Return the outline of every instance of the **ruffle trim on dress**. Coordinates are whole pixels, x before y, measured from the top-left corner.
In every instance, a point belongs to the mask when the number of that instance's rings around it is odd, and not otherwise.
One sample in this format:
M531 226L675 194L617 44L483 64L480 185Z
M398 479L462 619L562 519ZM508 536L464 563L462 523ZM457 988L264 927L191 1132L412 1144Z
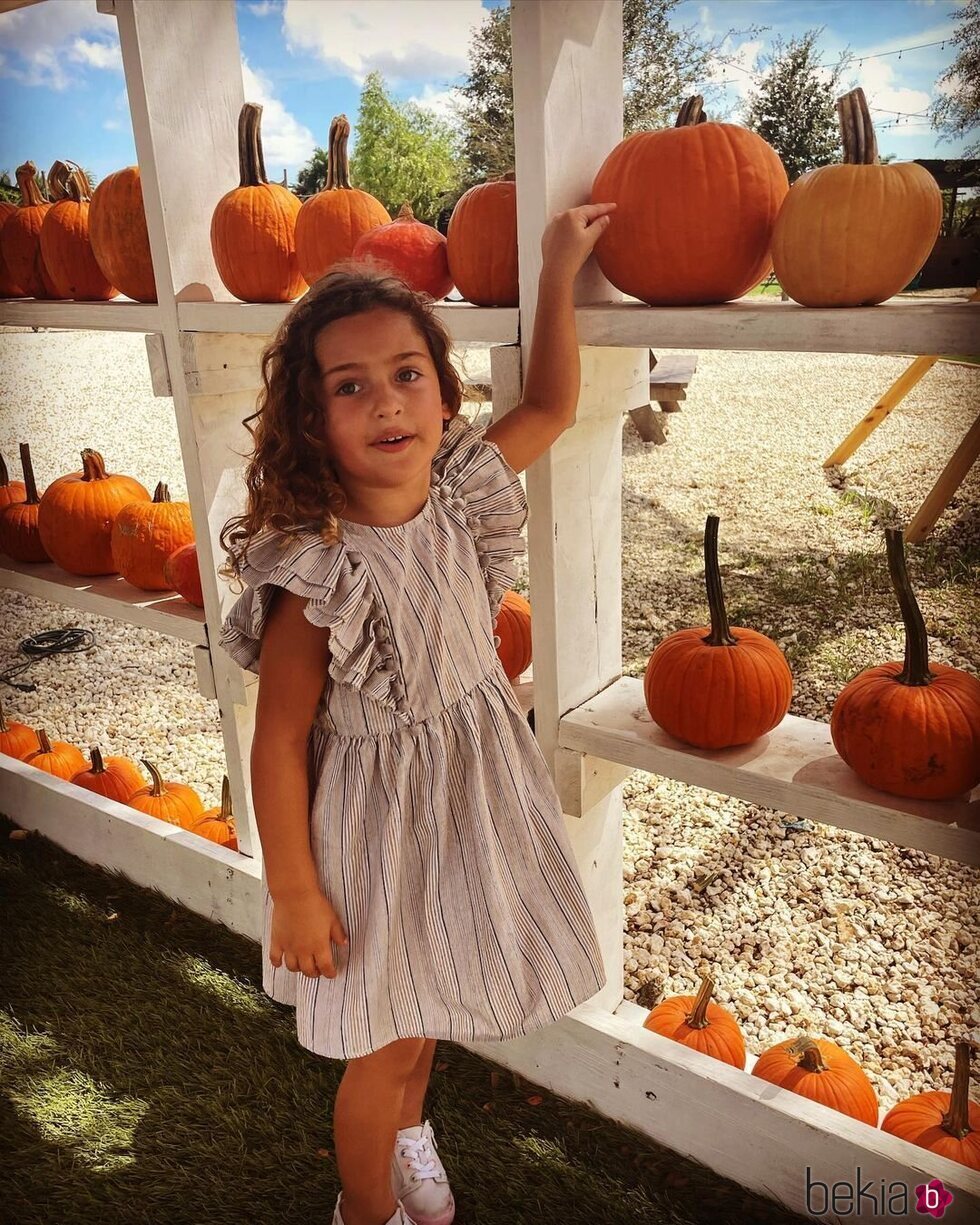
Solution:
M474 540L489 599L492 618L496 619L504 593L512 587L517 576L517 559L527 551L521 533L527 518L527 503L520 480L506 462L497 446L487 441L462 418L456 417L451 421L433 461L432 484L435 493L449 513L455 514L466 525Z
M240 666L257 674L262 635L276 589L281 588L307 599L303 614L310 623L330 630L329 675L333 681L359 690L381 704L397 710L407 709L407 696L396 664L386 620L376 601L368 573L358 554L350 555L343 542L328 545L314 532L288 533L270 528L253 538L240 576L248 587L231 608L223 623L218 642Z

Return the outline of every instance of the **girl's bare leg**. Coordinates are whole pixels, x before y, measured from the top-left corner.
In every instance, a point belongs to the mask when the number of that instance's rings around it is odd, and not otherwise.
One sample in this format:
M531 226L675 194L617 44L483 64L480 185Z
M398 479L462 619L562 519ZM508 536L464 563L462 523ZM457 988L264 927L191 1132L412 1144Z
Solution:
M436 1045L436 1039L425 1039L423 1048L406 1084L398 1129L420 1126L422 1122L425 1096L430 1076Z

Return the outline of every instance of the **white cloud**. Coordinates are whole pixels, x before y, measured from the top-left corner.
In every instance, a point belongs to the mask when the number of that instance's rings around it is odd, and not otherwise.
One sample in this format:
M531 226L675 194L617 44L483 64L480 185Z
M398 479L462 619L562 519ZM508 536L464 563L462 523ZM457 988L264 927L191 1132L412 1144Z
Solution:
M120 45L101 42L93 42L79 37L74 42L69 53L71 59L95 68L116 70L121 72L123 68Z
M389 83L451 79L468 70L468 46L472 35L487 15L479 0L444 0L434 5L431 0L370 0L350 7L323 0L286 0L284 11L284 33L289 50L311 53L361 85L370 71L379 71Z
M98 13L91 0L59 0L58 4L50 3L32 5L5 13L0 17L0 32L4 47L4 56L0 63L0 74L30 86L42 86L60 91L69 87L78 77L72 71L71 64L112 68L111 49L119 46L114 17ZM95 59L104 53L108 58L106 63L95 63ZM76 50L77 44L99 51ZM83 38L87 34L99 36L93 40Z
M252 3L248 5L249 10L255 15L259 17L266 17L274 14L278 12L280 6L273 2L273 0L262 0L258 3Z
M748 97L754 86L753 78L759 76L761 72L758 61L764 45L761 40L749 40L736 44L727 36L721 48L721 54L731 63L722 63L717 60L713 61L707 79L713 83L728 83L732 94L742 101Z
M124 130L125 126L122 121L112 118L108 118L103 121L102 128L108 131L120 131Z
M452 104L455 93L454 89L440 90L428 83L424 88L422 94L413 96L408 100L423 109L433 112L438 118L450 122L457 122L457 116Z
M242 66L244 94L247 101L260 104L263 108L261 127L262 141L267 174L271 182L280 180L282 168L298 167L309 159L316 144L313 133L288 112L281 101L274 96L272 84L264 75L253 70L243 57Z

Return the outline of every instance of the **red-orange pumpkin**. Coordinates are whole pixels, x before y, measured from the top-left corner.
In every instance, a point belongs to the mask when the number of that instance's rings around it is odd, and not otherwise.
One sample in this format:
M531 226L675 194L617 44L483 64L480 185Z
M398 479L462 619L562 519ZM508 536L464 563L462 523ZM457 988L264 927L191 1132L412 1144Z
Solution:
M650 1011L644 1022L645 1028L740 1069L745 1069L746 1050L743 1036L737 1021L729 1011L711 1000L715 982L708 976L701 978L698 994L675 996L663 1001Z
M752 1070L752 1075L846 1114L873 1127L878 1125L878 1102L870 1081L856 1061L836 1044L824 1039L813 1040L803 1037L780 1043L760 1055Z
M497 653L510 680L516 680L525 672L532 660L531 611L528 601L514 591L508 591L504 594L494 628L497 639Z
M358 239L353 251L354 259L371 261L388 267L413 290L424 293L434 300L443 299L453 287L453 279L449 272L446 239L436 228L416 220L410 205L405 202L394 221L370 230Z
M10 480L8 470L2 455L0 453L0 510L12 503L25 501L26 495L26 486L24 482Z
M892 528L885 529L889 571L905 627L906 644L904 664L894 661L864 670L848 683L835 702L830 725L833 742L840 756L865 783L886 793L924 799L945 799L961 795L980 782L980 680L949 665L929 662L926 628L906 571L903 532Z
M36 178L38 168L29 161L16 169L16 176L21 195L21 204L6 220L0 232L0 247L7 270L14 284L21 287L27 296L42 298L54 296L54 287L45 275L40 246L40 232L46 213L53 206L42 197Z
M7 266L3 256L2 239L0 237L0 299L13 298L25 296L24 290L16 284ZM8 218L17 212L17 207L14 203L5 200L0 202L0 234Z
M111 548L114 567L130 584L145 590L169 590L171 586L164 574L164 565L174 551L193 541L194 533L189 503L185 501L172 502L167 486L161 481L156 487L152 502L137 500L122 508L111 525Z
M519 295L516 181L512 172L503 176L472 187L460 197L451 216L447 232L447 254L450 274L458 291L467 301L480 306L512 307L518 305Z
M91 748L91 764L74 776L71 781L80 787L126 805L133 794L146 786L146 780L134 761L124 756L108 756L104 760L98 745Z
M117 296L118 292L103 274L95 258L89 237L89 205L91 190L87 177L80 166L58 162L53 163L48 178L66 197L53 204L44 217L40 232L40 248L45 267L59 297L85 301L103 301Z
M0 706L0 752L23 761L31 754L41 749L37 733L26 724L6 720L1 703Z
M25 762L34 766L56 777L70 781L75 774L87 767L84 756L77 747L67 742L57 741L50 742L45 729L37 729L36 733L39 744L39 748L24 758Z
M718 562L718 516L708 515L704 536L705 574L711 625L677 631L661 642L650 657L644 679L644 695L649 712L656 723L675 738L700 748L717 749L749 743L774 728L786 715L792 695L792 677L787 662L775 642L753 629L728 626Z
M189 543L173 551L164 563L164 577L168 585L190 603L198 607L204 608L204 601L196 543Z
M156 817L166 822L188 829L204 813L204 805L196 791L189 786L178 782L164 782L157 767L144 759L142 763L151 776L151 784L135 792L128 801L129 806L148 815Z
M740 297L762 281L771 269L770 247L774 223L790 184L777 152L760 136L740 126L705 121L700 95L686 101L674 128L632 133L612 150L598 171L592 187L592 202L615 202L618 206L594 251L605 278L623 292L652 305L712 304Z
M931 1091L916 1095L894 1106L882 1120L881 1129L944 1158L958 1162L972 1169L980 1170L980 1105L969 1100L970 1063L972 1052L978 1049L977 1044L967 1040L956 1042L954 1075L951 1092Z
M191 831L231 850L238 851L238 846L234 815L232 811L229 779L225 775L223 779L220 806L208 810L188 827Z
M117 573L112 557L111 540L112 526L116 517L124 507L135 501L150 502L150 494L137 480L124 475L107 474L101 454L87 448L82 451L82 471L63 476L49 485L41 499L38 522L42 542L52 560L68 572L84 576Z
M25 497L23 501L11 503L0 508L0 552L17 561L32 563L51 560L41 540L38 525L40 499L37 491L28 443L20 443L20 452L25 481Z
M90 240L96 260L104 276L126 296L138 301L157 302L157 296L144 207L139 166L131 166L109 175L96 188L91 199L88 218Z

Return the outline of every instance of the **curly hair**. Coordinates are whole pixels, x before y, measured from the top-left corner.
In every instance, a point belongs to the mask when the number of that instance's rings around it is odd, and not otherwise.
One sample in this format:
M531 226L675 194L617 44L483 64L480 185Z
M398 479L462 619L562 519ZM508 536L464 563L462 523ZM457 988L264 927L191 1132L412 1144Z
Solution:
M383 307L407 314L425 339L438 376L441 399L455 417L463 399L462 381L450 361L451 337L434 313L429 298L410 289L402 280L362 264L345 261L320 279L286 316L261 358L262 384L256 411L243 421L255 442L245 470L247 510L226 522L218 537L230 560L218 570L225 577L239 579L250 542L261 530L270 527L285 531L314 530L330 545L340 538L338 516L347 501L335 475L332 456L322 428L323 411L320 399L321 374L314 347L321 330L335 320Z

